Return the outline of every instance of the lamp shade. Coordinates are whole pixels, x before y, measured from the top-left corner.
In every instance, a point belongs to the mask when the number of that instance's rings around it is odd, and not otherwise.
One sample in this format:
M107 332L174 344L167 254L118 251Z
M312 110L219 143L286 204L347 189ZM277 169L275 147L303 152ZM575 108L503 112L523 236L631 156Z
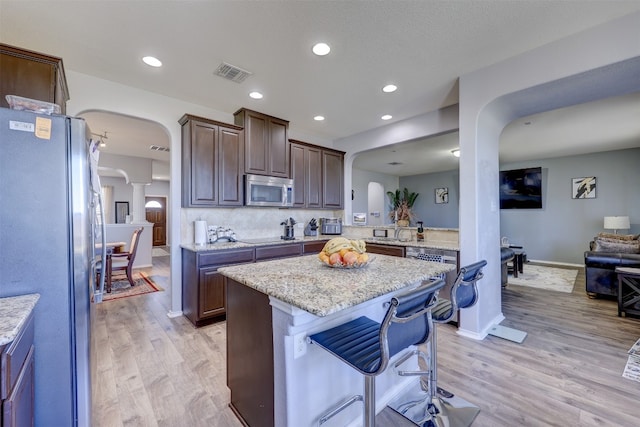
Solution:
M608 216L604 218L604 229L612 229L616 230L621 229L630 229L630 221L628 216Z

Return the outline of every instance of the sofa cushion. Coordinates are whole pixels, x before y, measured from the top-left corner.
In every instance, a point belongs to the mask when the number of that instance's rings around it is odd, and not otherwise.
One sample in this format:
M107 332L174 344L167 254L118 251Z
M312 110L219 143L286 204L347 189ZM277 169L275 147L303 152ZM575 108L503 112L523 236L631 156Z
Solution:
M636 254L640 253L640 242L636 241L615 241L614 239L604 238L596 238L594 241L593 251L598 252L604 252L623 253Z

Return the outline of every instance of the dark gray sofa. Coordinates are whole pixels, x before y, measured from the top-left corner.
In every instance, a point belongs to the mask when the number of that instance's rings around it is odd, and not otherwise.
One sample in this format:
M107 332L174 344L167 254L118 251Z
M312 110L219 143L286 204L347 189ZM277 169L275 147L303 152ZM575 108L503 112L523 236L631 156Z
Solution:
M501 283L502 287L506 287L508 280L508 263L513 261L514 255L515 255L513 250L507 247L501 247Z
M640 243L637 236L628 235L620 236L602 233L590 243L590 250L584 253L585 265L586 292L590 297L605 296L618 296L618 280L615 271L615 267L627 267L640 268Z

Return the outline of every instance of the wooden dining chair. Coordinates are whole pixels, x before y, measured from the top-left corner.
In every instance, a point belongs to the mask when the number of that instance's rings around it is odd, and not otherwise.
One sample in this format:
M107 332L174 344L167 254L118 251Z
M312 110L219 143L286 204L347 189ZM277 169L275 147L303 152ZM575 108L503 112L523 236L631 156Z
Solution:
M106 283L107 293L111 292L112 277L114 271L124 271L129 282L132 286L136 285L133 279L133 266L136 255L138 245L143 228L142 227L137 229L133 232L128 252L113 253L109 255L111 267L106 273ZM102 274L102 264L100 262L97 268L98 275Z

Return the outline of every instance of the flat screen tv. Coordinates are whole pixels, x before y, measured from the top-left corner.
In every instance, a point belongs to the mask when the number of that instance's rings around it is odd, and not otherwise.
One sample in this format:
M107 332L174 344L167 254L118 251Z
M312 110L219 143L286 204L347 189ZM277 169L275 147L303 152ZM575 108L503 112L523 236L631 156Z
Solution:
M542 176L541 167L530 168L502 171L500 171L499 179L500 183L499 191L500 199L500 209L538 209L542 208Z

